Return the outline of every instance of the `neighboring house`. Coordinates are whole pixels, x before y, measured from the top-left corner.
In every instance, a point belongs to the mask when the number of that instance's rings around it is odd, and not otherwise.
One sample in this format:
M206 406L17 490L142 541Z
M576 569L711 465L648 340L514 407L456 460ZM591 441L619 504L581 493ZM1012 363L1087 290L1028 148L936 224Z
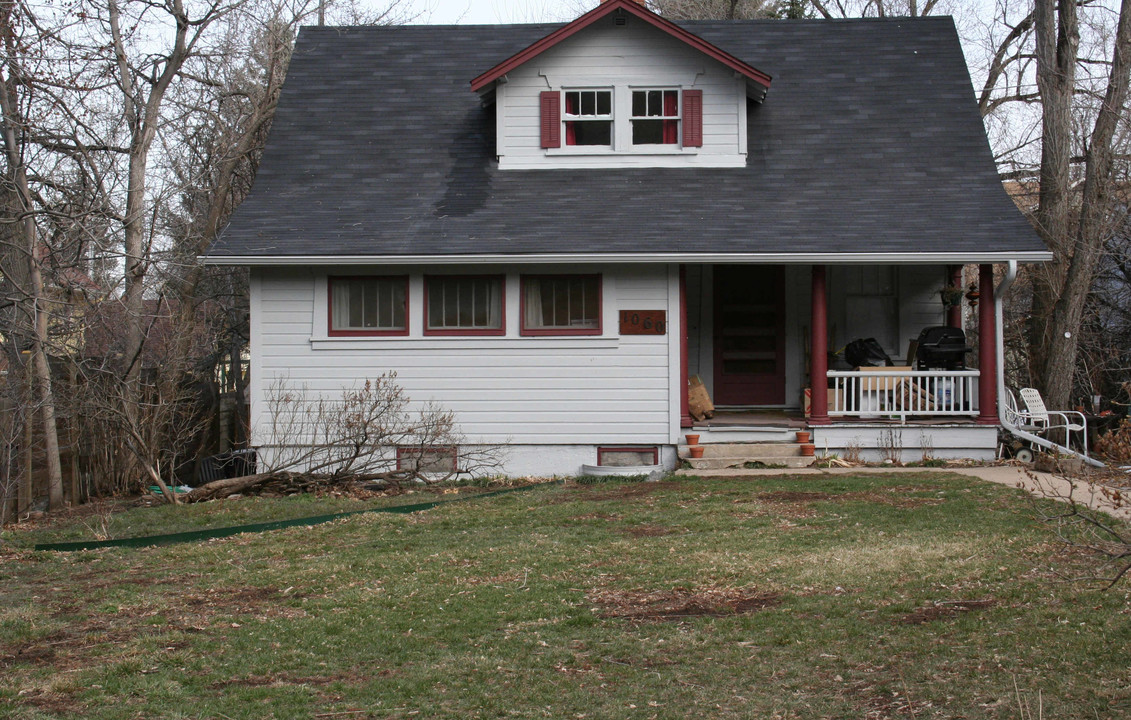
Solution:
M813 429L819 452L889 444L895 427L905 448L925 447L937 456L989 457L996 447L996 376L992 352L982 353L979 371L916 377L827 371L825 347L873 336L897 359L923 328L946 322L939 294L960 265L981 264L982 311L972 320L993 350L992 264L1049 260L1050 254L1002 190L952 20L669 22L629 0L611 0L567 25L304 28L299 37L255 188L206 259L209 263L251 266L252 414L262 419L264 390L280 374L327 393L391 369L415 401L435 400L453 411L470 442L509 444L509 474L574 474L609 448L670 466L688 426L687 381L700 375L718 407L799 408L804 390L815 377ZM706 441L786 438L782 424L723 413L712 425L697 423Z

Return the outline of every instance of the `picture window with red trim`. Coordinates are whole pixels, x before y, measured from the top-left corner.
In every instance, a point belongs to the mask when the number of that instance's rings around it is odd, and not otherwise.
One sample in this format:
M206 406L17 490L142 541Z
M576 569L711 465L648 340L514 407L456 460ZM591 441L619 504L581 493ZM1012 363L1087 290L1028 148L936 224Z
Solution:
M503 276L425 276L425 334L504 334L504 329Z
M589 335L600 334L602 305L601 275L522 275L522 333L526 335L561 335L566 334Z
M391 277L328 277L330 335L361 335L406 334L408 330L407 321L407 296L408 278L404 276Z

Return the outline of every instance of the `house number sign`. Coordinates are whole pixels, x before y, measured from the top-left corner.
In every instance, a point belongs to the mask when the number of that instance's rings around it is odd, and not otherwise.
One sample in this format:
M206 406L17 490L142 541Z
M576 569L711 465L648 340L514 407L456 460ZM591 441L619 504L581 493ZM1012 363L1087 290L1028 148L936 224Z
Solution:
M662 310L620 310L620 334L625 335L666 335L666 312Z

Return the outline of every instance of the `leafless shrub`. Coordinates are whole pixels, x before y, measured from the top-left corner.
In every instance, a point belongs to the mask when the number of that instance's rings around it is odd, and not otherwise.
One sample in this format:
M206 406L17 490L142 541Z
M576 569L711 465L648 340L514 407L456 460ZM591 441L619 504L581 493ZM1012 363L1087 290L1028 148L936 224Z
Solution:
M858 465L863 464L863 460L862 449L859 438L853 438L850 442L846 444L844 455L844 461L852 465Z
M933 442L930 435L926 433L920 433L920 438L919 442L921 450L921 462L924 464L928 464L935 461Z
M258 451L259 473L245 478L224 479L209 483L188 494L188 501L208 499L246 490L290 471L322 476L329 484L349 478L439 482L459 475L480 476L496 471L502 462L502 450L495 446L469 445L459 432L452 413L431 402L415 408L392 372L365 380L361 385L344 389L339 397L326 397L303 385L297 386L285 377L277 377L265 392L266 416L256 435L262 442Z
M902 438L902 431L897 429L885 429L880 432L878 446L882 457L885 461L889 461L894 464L900 464L902 460L903 443Z

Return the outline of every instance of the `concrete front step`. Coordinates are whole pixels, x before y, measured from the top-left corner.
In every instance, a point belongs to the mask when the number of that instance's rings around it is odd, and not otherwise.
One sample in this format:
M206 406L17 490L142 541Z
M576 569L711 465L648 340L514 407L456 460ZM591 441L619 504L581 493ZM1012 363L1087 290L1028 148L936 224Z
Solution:
M783 457L800 456L800 445L793 443L706 443L701 445L704 449L704 458L727 457ZM681 457L687 457L687 446L681 446L679 452Z
M755 467L759 464L768 467L803 468L810 466L814 461L814 457L792 456L775 456L753 457L745 456L741 457L707 457L694 459L686 457L682 459L694 470L746 469L748 463Z
M677 454L695 470L738 469L746 469L748 465L795 468L807 467L814 462L813 456L801 456L801 445L794 443L709 443L700 445L704 449L703 458L690 458L688 446L680 446Z

